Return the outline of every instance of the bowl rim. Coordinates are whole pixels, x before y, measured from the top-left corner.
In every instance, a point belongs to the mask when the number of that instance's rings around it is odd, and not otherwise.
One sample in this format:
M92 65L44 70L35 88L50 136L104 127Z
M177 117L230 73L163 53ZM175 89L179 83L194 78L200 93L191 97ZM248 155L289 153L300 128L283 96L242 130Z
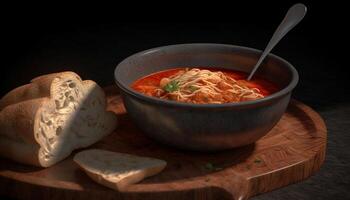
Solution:
M275 93L266 97L260 99L248 101L228 103L218 104L196 104L180 102L162 99L148 96L138 92L134 91L128 86L118 80L117 76L118 72L118 67L131 58L144 55L155 52L161 50L177 47L196 46L202 46L221 47L234 48L252 52L253 53L260 53L263 51L256 49L242 46L226 44L214 43L186 43L182 44L178 44L162 46L149 49L141 51L137 53L131 55L121 61L116 67L114 71L114 78L115 82L119 88L130 95L148 102L155 103L162 105L183 107L192 108L215 108L234 107L238 107L255 105L262 104L281 97L287 94L293 90L297 84L299 80L299 76L297 70L289 62L282 58L274 54L270 53L267 55L270 57L278 60L284 63L288 67L292 74L292 79L288 85L282 89Z

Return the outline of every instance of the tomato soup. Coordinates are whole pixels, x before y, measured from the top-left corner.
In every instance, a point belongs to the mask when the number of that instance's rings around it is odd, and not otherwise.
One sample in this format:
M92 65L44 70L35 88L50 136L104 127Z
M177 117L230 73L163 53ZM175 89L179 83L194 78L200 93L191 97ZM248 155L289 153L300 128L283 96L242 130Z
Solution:
M239 102L260 99L278 91L277 85L269 81L258 76L255 77L250 81L245 80L249 74L239 71L200 67L198 68L176 68L154 73L136 80L131 86L134 90L146 95L163 99L196 104L217 104Z

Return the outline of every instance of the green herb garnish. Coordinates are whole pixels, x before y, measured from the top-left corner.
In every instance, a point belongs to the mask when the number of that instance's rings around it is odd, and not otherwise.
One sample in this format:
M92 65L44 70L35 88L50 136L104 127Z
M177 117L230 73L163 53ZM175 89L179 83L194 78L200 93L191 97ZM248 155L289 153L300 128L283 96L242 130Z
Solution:
M198 87L192 85L187 88L192 92L193 92L199 89Z
M205 164L204 167L206 169L210 171L216 171L224 169L221 167L217 167L212 164L212 163L209 162Z
M262 162L260 159L256 158L254 161L254 163L258 164Z
M175 80L171 81L167 84L164 86L164 90L168 92L173 92L179 90L179 82L177 81L173 81Z
M205 166L206 169L210 170L214 170L214 165L211 163L206 163Z

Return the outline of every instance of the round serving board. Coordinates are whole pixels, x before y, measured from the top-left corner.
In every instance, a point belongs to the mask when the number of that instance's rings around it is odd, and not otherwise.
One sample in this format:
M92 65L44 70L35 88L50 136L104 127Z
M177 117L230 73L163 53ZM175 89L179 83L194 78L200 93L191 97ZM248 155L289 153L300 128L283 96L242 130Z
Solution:
M102 186L94 182L75 165L71 157L49 168L39 168L18 164L6 159L0 159L0 194L7 196L24 199L33 199L42 198L54 200L69 199L169 199L243 199L303 180L318 171L324 160L325 155L327 135L325 125L321 117L309 107L297 101L292 100L286 112L280 121L267 135L251 145L235 149L213 153L202 153L179 150L162 145L148 138L130 121L116 88L110 86L106 91L108 102L108 109L117 113L119 120L119 126L113 133L91 147L105 149L113 151L158 158L166 160L168 164L164 171L157 175L146 179L119 192Z

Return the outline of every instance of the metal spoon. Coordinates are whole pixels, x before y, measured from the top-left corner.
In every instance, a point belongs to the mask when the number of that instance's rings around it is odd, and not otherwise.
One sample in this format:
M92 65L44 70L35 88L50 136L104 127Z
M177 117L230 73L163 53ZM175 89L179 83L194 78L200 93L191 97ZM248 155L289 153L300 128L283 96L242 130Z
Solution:
M268 44L262 54L258 61L251 72L247 79L249 81L252 77L262 62L268 54L279 41L293 28L302 20L306 13L307 9L305 5L300 3L293 5L288 11L286 15L283 20L274 33Z

